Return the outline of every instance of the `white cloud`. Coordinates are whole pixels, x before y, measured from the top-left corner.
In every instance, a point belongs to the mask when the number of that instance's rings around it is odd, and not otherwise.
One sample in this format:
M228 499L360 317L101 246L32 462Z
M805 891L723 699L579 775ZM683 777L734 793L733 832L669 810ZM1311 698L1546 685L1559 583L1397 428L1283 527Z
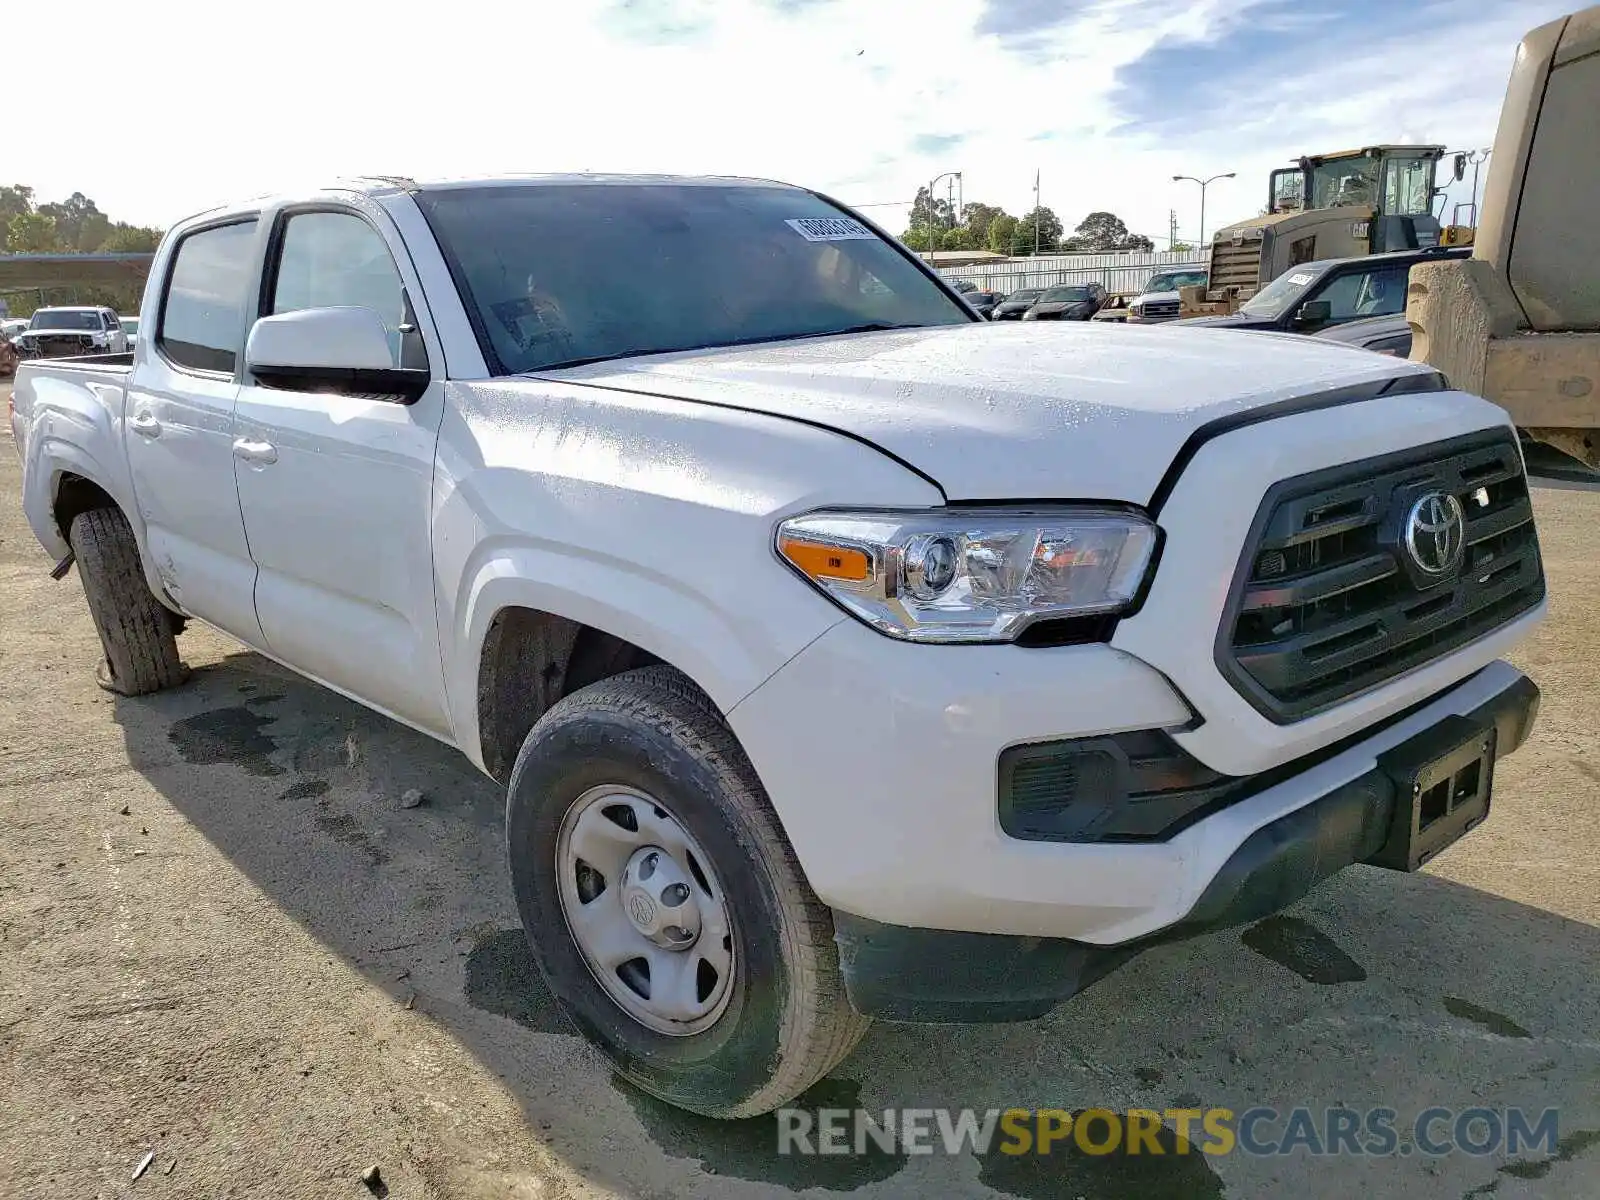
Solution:
M1139 0L1095 0L1033 42L1028 55L976 33L982 0L925 0L913 7L863 0L631 0L625 3L468 0L428 7L332 0L240 8L188 0L151 0L114 10L114 37L75 40L68 55L13 42L6 73L28 135L8 138L6 182L32 183L43 200L82 190L114 218L161 225L219 201L370 171L425 176L579 169L754 174L807 184L857 204L906 200L936 172L962 169L966 198L1028 209L1035 168L1042 169L1044 198L1070 226L1093 208L1117 211L1133 229L1162 239L1174 206L1184 235L1196 234L1198 194L1171 174L1239 173L1210 189L1208 227L1258 211L1268 170L1298 153L1415 136L1461 146L1488 146L1517 36L1562 8L1540 0L1441 17L1436 33L1384 43L1374 30L1361 53L1318 56L1319 22L1304 20L1305 50L1293 60L1217 82L1238 92L1235 112L1151 133L1126 128L1113 100L1118 72L1164 42L1203 44L1252 19L1253 3L1201 0L1153 8ZM903 212L875 207L868 213L898 230ZM1189 98L1177 90L1158 98L1181 115ZM933 155L916 149L959 134L961 141ZM673 34L664 45L649 40L663 22Z

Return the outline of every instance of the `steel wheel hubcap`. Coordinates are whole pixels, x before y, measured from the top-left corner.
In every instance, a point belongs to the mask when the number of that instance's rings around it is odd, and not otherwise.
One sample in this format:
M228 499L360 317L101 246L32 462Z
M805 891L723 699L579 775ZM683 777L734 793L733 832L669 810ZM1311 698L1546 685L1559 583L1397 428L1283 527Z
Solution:
M734 958L727 899L707 856L687 829L658 801L637 789L607 784L580 795L561 822L556 853L560 901L569 932L596 981L629 1016L657 1032L679 1036L697 1033L713 1025L726 1008L732 989Z

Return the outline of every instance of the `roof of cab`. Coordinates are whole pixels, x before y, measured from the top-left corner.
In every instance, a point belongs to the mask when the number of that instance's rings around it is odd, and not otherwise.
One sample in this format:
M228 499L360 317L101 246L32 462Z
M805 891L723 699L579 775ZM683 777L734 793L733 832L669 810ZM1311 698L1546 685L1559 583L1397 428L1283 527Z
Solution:
M600 173L573 173L511 174L458 178L444 177L418 180L410 177L385 175L362 176L339 184L340 189L351 187L371 194L395 190L416 191L437 191L510 186L568 185L607 185L736 186L790 189L795 186L772 180L734 176Z

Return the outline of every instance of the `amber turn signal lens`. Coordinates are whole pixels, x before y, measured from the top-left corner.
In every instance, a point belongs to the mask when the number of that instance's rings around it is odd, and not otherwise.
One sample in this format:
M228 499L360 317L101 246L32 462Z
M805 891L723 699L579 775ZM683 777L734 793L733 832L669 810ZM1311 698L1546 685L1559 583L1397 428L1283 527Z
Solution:
M871 576L870 556L859 550L789 537L780 540L780 552L804 574L814 579L823 578L851 581L865 581Z

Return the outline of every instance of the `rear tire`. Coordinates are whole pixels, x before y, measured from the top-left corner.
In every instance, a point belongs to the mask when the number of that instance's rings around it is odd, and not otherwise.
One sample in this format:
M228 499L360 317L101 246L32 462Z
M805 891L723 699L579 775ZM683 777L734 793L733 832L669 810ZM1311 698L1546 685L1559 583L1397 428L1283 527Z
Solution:
M811 891L752 766L716 708L688 679L670 667L656 665L613 676L566 696L532 728L516 760L508 789L507 830L511 872L522 921L544 979L571 1020L628 1081L663 1100L706 1116L735 1119L767 1113L805 1090L847 1056L870 1023L851 1008L844 992L830 912ZM644 878L674 910L655 942L640 923L653 907L632 897ZM707 959L679 975L695 980L686 996L669 987L673 952ZM615 827L580 834L584 812L608 814ZM575 851L578 845L594 845L605 871ZM596 962L634 954L609 970ZM730 964L724 987L713 964Z
M174 634L180 622L150 591L141 563L137 543L127 520L119 509L107 507L80 513L72 522L69 535L85 596L105 654L96 677L101 686L120 695L137 696L176 686L187 679L188 671L179 658Z

